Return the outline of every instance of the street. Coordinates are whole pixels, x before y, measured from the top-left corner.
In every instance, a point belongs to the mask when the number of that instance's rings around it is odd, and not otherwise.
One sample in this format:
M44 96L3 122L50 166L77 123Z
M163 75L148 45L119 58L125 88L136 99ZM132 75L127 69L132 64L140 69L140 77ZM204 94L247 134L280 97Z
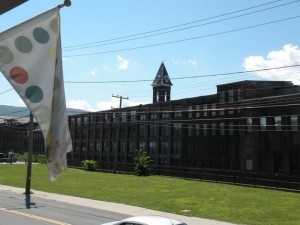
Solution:
M97 225L129 217L125 215L97 209L70 204L38 198L32 197L26 199L26 196L14 193L0 192L0 225L14 225L18 224L27 225L38 225L42 224L49 225L53 224L68 225L79 225L83 224L88 225Z

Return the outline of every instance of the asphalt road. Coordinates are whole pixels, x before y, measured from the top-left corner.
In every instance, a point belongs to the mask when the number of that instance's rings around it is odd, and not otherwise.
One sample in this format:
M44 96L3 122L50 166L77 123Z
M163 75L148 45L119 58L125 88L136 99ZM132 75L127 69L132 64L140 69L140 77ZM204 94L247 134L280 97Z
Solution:
M112 221L126 218L129 215L120 214L102 210L65 203L39 198L30 197L26 199L25 195L4 192L0 192L0 225L39 225L43 224L48 225L54 224L65 225L94 225L98 225Z

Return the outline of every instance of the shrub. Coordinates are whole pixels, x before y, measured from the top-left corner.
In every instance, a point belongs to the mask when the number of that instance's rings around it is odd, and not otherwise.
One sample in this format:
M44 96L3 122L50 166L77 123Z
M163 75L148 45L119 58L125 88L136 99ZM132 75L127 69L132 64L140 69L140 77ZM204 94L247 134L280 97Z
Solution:
M83 162L82 160L82 165L83 169L90 171L95 171L97 168L97 162L93 160L84 160Z
M134 159L135 163L135 168L134 166L135 172L135 174L138 176L149 176L149 167L150 161L151 163L150 156L142 149L137 149L136 151L136 155Z

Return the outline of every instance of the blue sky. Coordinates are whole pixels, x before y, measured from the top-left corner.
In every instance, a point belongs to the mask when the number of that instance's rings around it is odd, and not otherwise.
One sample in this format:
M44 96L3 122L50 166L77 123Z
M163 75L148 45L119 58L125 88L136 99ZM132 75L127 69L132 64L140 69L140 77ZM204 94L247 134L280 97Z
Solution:
M118 99L112 98L112 94L130 98L123 101L123 107L139 104L152 103L152 92L151 81L126 83L121 82L111 83L98 83L96 82L118 81L153 80L163 60L173 84L171 96L171 100L212 94L216 93L216 85L243 80L291 80L296 84L300 84L300 71L299 67L261 72L201 77L190 79L171 79L181 77L188 77L271 68L300 64L300 1L292 0L185 0L140 0L111 0L107 1L91 0L87 1L79 0L73 0L71 7L61 9L61 25L63 52L63 63L67 106L92 111L97 111L119 106ZM0 32L54 7L64 1L52 0L31 0L1 16ZM1 105L25 106L3 76L0 79ZM73 82L92 82L90 83L71 83Z

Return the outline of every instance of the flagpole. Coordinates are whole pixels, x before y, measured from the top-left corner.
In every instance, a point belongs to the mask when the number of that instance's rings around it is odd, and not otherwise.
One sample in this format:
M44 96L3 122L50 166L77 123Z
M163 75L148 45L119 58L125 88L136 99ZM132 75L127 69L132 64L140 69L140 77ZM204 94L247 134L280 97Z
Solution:
M28 154L27 169L26 184L26 188L25 193L26 195L30 195L31 177L32 164L32 160L33 142L33 116L31 112L30 114L29 128L28 145Z
M69 7L70 5L71 7L71 1L69 0L65 0L63 4L58 5L59 8L61 8L65 6Z

